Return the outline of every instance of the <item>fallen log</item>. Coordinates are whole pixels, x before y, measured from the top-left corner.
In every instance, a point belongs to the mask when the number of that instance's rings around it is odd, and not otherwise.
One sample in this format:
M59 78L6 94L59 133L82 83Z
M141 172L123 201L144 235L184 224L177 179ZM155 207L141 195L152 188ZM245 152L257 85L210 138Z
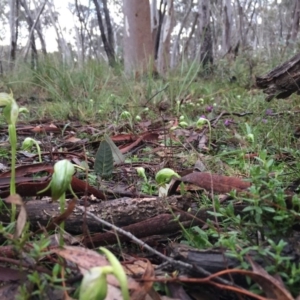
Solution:
M256 86L261 89L263 89L264 94L267 94L266 101L271 101L274 97L278 99L284 99L288 97L295 92L300 93L300 52L284 63L278 66L265 75L256 77Z

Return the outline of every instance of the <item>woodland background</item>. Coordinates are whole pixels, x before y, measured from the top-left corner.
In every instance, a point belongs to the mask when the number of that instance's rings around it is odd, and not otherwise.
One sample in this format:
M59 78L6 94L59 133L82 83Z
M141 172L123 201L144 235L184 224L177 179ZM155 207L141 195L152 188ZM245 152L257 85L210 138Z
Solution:
M225 59L230 62L241 55L251 70L259 63L266 60L275 62L296 53L298 48L297 38L299 29L300 7L300 0L234 0L155 0L151 1L145 0L91 0L58 1L52 0L0 0L0 20L1 24L0 33L0 73L4 74L15 66L16 62L25 61L31 63L32 68L36 68L38 63L42 58L53 57L68 65L82 67L86 61L94 60L99 62L106 61L112 66L119 62L124 63L126 72L145 70L155 65L155 69L161 74L175 68L181 61L190 62L197 61L207 66ZM48 35L50 29L55 31L55 40ZM72 13L67 15L66 9ZM67 8L62 10L62 5Z

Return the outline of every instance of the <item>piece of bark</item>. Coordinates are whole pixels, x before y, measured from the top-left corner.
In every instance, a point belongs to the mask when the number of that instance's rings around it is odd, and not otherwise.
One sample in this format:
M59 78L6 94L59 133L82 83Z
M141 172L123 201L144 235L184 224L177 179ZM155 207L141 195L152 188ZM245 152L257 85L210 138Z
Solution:
M300 52L281 65L278 66L264 76L256 77L256 86L261 89L263 89L264 94L267 94L266 101L270 101L275 97L278 99L284 99L288 97L296 91L299 95L300 89Z
M181 228L178 221L174 221L174 217L170 214L162 214L151 218L137 223L122 227L122 229L132 234L136 237L142 239L140 238L148 237L154 235L162 235L162 234L175 232ZM130 241L130 238L119 233L116 233L112 231L101 233L93 234L95 235L85 237L82 242L88 247L95 246L93 247L103 246L111 244L115 244L119 239L121 242ZM188 223L191 224L192 220Z
M223 194L229 193L230 191L235 190L238 192L246 191L251 185L251 183L245 181L240 178L236 177L214 174L206 172L192 172L180 178L175 180L173 184L168 191L168 195L173 195L181 182L187 183L189 184L193 184L207 191L212 193Z

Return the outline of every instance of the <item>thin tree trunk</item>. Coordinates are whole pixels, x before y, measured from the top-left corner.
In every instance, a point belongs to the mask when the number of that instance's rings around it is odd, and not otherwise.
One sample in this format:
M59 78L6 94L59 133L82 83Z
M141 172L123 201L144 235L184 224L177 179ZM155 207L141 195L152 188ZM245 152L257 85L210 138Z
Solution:
M162 27L164 19L166 12L166 3L164 0L160 0L160 5L158 11L158 22L156 30L154 52L154 58L156 61L158 57L159 45L161 40L160 36L161 38Z
M99 29L100 29L101 37L103 43L104 49L108 58L108 59L110 66L114 66L115 64L115 58L114 49L112 45L110 45L108 38L105 33L104 25L102 19L100 6L97 0L93 0L94 5L95 5L98 23Z
M210 0L199 0L199 7L198 5L199 13L199 24L200 44L201 42L200 51L200 61L204 67L213 64L213 47L212 34L210 16Z
M164 74L166 72L170 65L170 40L171 34L174 24L173 24L174 19L173 0L167 0L164 2L168 5L167 6L166 12L161 31L162 32L160 41L159 46L158 58L157 63L157 70L160 74Z
M190 14L193 4L193 0L190 0L188 7L181 23L181 25L178 33L174 42L173 42L171 58L170 65L171 69L175 68L176 64L175 59L176 61L177 51L178 47L179 49L179 43L182 32L188 18Z
M294 12L293 16L292 25L291 39L294 43L296 41L299 29L300 11L300 0L296 0Z
M9 3L9 9L10 7L9 16L10 36L10 56L9 58L10 68L14 67L12 63L16 60L17 43L18 33L18 21L17 17L19 8L19 1L17 0L10 0Z
M44 56L47 56L47 52L46 43L44 37L42 28L40 20L40 16L44 10L45 8L46 2L49 0L45 0L44 3L41 8L36 18L36 22L35 29L38 35L41 45L41 50ZM37 5L36 1L34 1L35 5L36 8L37 6Z
M78 62L80 67L82 67L84 62L84 51L85 45L84 47L85 41L83 24L84 20L84 16L81 16L78 0L75 0L75 4L76 12L80 26L80 30L75 24L74 27L74 28L76 36L77 52Z
M182 56L185 57L183 56L188 56L188 49L191 41L195 32L195 31L199 16L199 13L197 12L195 13L194 14L194 18L191 28L191 30L184 46L184 51L183 49ZM178 51L179 53L179 50Z
M232 13L231 0L225 0L224 6L223 9L223 22L224 26L223 35L223 53L226 54L231 50L231 41L232 21Z
M107 4L107 0L102 0L103 5L103 9L105 20L107 32L107 36L108 42L112 50L114 55L115 55L114 50L114 38L113 31L112 27L111 20L108 7Z
M34 34L34 30L36 30L38 34L41 43L42 49L44 48L43 52L45 55L47 54L46 49L46 45L43 37L42 32L37 29L37 24L39 23L39 19L45 7L47 0L45 0L38 13L36 17L35 16L35 21L33 21L33 18L26 2L26 0L20 0L20 2L25 11L26 15L27 22L29 27L29 35L27 44L25 48L24 55L24 60L26 61L29 49L30 46L31 48L33 53L32 54L31 61L35 55L37 61L37 59L38 55L35 42L34 39L35 39Z

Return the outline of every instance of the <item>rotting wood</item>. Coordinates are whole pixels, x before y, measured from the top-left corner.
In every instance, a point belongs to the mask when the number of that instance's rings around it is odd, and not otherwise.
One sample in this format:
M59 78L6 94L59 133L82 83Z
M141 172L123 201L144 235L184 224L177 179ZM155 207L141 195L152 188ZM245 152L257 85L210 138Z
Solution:
M164 213L170 213L169 205L180 208L184 211L188 209L191 200L185 199L181 197L171 196L173 197L163 198L154 197L148 198L123 198L92 204L86 207L87 210L93 213L98 217L114 224L120 227L136 223ZM32 200L26 202L26 208L28 216L28 220L33 228L37 228L38 224L45 226L47 225L52 217L59 215L60 209L58 203L52 203L42 200ZM83 212L75 209L65 223L65 227L66 231L76 234L82 233L82 227L85 219ZM90 231L95 232L103 231L103 226L87 216L86 221ZM0 221L5 222L9 222L9 216L4 212L0 212Z
M172 217L180 215L180 222L191 221L191 225L204 224L207 219L215 219L207 212L212 210L211 208L199 210L197 204L194 199L178 196L170 196L172 197L162 198L155 197L149 198L123 198L92 204L85 208L94 214L98 217L119 227L127 226L148 220L161 215L175 213ZM33 229L37 229L39 225L47 226L52 218L58 216L60 213L59 203L51 203L44 200L32 200L26 202L26 208L29 221ZM93 219L89 217L84 218L84 213L76 207L74 211L65 222L65 231L75 234L81 234L84 223L85 221L91 233L92 232L103 232L103 226ZM2 211L0 214L0 220L3 222L10 222L10 216ZM152 234L159 234L166 231L159 230L160 224L156 224ZM185 212L191 207L193 209L189 214ZM241 209L234 207L240 211L246 206L240 205ZM195 217L202 221L197 222ZM169 230L177 229L170 227Z
M278 99L284 99L288 97L295 92L300 93L300 52L281 65L278 66L272 70L267 74L263 76L256 77L256 86L261 89L263 89L264 94L267 94L266 101L271 101L274 97Z

